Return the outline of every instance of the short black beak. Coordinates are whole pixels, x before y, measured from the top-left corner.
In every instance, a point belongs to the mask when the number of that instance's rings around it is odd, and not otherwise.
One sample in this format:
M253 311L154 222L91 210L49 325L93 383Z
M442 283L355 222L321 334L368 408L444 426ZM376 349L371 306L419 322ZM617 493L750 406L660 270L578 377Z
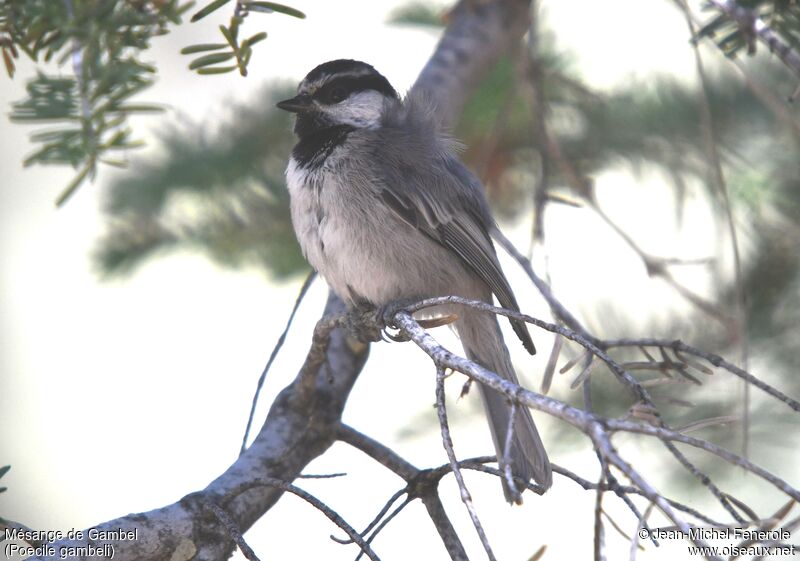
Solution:
M277 107L283 110L295 113L299 113L307 111L312 108L312 101L309 95L305 94L300 94L293 98L281 101L277 103Z

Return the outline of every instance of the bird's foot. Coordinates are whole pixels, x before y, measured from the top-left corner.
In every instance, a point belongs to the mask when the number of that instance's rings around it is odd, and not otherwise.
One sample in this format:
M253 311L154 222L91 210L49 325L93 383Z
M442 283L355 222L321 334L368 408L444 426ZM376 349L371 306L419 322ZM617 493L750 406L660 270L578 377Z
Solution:
M410 339L400 331L390 332L390 329L396 329L394 319L397 313L406 309L412 304L418 303L418 299L406 298L391 301L379 307L376 313L378 321L382 323L384 340L388 339L397 342L404 342Z
M346 325L349 331L359 340L365 343L376 342L382 340L400 342L409 340L398 331L391 331L395 329L394 320L395 315L419 300L413 299L398 299L378 307L366 302L355 304L347 314Z
M397 313L407 308L412 304L418 302L418 299L405 298L391 301L377 308L377 317L378 321L382 322L385 327L394 327L394 318Z
M377 314L375 306L367 304L358 304L350 309L346 317L345 324L348 330L355 338L364 343L378 342L383 339L383 332L385 325Z

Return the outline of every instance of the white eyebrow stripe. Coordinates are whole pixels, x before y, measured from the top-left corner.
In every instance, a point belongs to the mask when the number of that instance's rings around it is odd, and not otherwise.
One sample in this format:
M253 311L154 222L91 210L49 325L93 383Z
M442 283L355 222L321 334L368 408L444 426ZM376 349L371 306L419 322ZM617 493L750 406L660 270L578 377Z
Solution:
M372 75L372 73L366 70L357 69L349 71L332 74L327 74L309 84L305 84L305 86L302 90L312 94L327 83L335 79L346 78L351 78L355 79Z

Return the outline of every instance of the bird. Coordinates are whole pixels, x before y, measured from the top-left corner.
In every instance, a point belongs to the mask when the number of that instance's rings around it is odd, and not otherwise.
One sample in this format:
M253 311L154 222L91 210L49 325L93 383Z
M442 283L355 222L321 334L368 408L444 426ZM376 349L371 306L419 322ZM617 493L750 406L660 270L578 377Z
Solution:
M519 306L500 265L490 234L496 227L482 185L457 157L458 144L442 130L433 104L422 95L410 94L402 100L390 82L371 65L358 60L340 59L317 65L299 84L296 96L277 103L278 108L295 114L294 132L297 138L286 168L292 223L305 258L349 308L379 308L398 302L450 295L491 303L494 294L501 306L519 312ZM532 477L545 490L552 485L550 461L527 406L516 409L510 451L505 454L511 411L510 401L500 393L478 383L478 390L483 404L501 471L507 459L514 477L528 484ZM464 305L438 309L441 314L457 308L453 324L468 358L515 384L518 380L496 316ZM510 319L514 331L530 355L536 352L525 322ZM506 479L501 477L504 495L510 503L521 501L518 491L510 489Z

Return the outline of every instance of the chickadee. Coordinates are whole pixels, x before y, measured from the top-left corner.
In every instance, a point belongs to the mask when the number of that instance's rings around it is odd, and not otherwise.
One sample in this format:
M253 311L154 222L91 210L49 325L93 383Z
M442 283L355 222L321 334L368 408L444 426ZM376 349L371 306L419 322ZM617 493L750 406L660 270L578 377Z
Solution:
M364 61L336 60L316 66L299 85L297 96L276 104L279 108L297 114L294 130L299 139L292 152L286 172L293 225L304 255L340 298L351 307L370 305L379 308L391 302L454 295L491 303L493 293L504 308L520 310L500 266L489 233L495 226L480 181L454 156L454 143L440 134L433 109L412 95L402 101L387 79ZM459 307L454 325L468 357L510 381L518 383L496 316L465 307ZM532 478L546 489L552 484L551 465L528 409L523 407L516 413L510 459L512 474L527 482ZM501 468L511 408L505 396L478 384ZM531 355L536 351L524 322L511 320L513 329ZM507 501L515 500L503 478L503 488Z

